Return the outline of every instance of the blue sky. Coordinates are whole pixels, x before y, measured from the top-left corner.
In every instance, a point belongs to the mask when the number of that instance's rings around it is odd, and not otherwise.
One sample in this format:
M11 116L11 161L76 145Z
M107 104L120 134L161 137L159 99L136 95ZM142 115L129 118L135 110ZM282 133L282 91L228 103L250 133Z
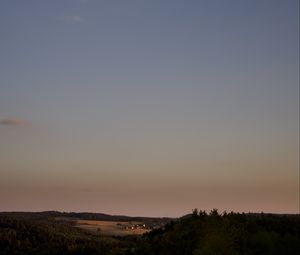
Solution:
M0 141L0 162L1 210L40 210L51 209L134 214L179 215L196 207L207 209L214 207L226 210L255 211L296 212L298 207L298 179L299 49L298 1L239 1L119 0L87 0L31 1L3 0L0 4Z

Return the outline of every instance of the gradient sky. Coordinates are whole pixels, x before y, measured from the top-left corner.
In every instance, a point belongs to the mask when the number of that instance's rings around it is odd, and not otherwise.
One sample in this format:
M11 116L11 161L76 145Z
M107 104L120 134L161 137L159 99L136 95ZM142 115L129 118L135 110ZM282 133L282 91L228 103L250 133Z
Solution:
M202 0L0 0L0 211L33 211L48 210L101 212L115 214L163 216L180 216L190 212L194 208L209 210L213 208L230 211L275 212L298 213L298 159L299 81L298 20L299 0Z

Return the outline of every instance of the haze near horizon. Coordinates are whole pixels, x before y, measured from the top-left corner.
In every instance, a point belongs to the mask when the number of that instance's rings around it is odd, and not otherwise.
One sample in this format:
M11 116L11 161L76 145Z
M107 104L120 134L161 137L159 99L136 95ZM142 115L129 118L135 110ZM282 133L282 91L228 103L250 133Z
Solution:
M74 0L34 1L2 0L0 4L0 193L0 211L82 211L145 216L181 216L196 208L208 211L215 207L221 210L247 212L299 213L299 1L293 0L240 1L234 0L223 1L139 0Z

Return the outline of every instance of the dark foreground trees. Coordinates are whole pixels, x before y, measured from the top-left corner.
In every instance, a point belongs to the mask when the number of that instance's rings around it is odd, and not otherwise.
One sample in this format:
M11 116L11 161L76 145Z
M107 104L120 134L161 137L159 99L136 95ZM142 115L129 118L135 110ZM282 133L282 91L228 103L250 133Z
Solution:
M225 213L221 215L215 209L209 214L202 211L195 210L192 214L170 222L163 228L157 229L140 237L133 236L123 237L105 237L98 233L87 232L73 226L70 222L54 220L50 218L37 217L31 218L0 213L0 255L13 254L21 255L25 254L34 255L74 254L130 255L218 255L289 255L300 254L300 215L249 214Z
M192 215L176 222L171 223L167 225L164 231L155 231L144 236L137 244L135 254L140 254L151 255L149 254L178 255L289 255L300 254L300 217L296 215L247 214L227 213L220 215L215 209L208 215L204 212L194 211Z
M124 254L127 247L131 242L126 240L126 241L117 238L107 237L102 237L96 234L78 229L69 222L41 219L17 219L19 218L4 216L6 217L0 217L0 254L36 255L40 254L44 255L67 254L71 255L108 254Z

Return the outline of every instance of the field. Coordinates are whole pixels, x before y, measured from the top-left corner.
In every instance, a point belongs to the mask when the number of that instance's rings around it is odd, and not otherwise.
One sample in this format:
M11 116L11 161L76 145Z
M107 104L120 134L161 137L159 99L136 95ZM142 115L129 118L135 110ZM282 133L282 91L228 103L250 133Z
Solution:
M116 216L88 213L62 213L53 211L47 212L0 212L0 255L9 255L13 254L24 255L32 254L55 255L59 254L112 255L142 255L207 254L233 254L237 255L248 254L281 255L291 255L300 254L300 215L252 213L227 213L219 214L216 209L208 213L194 209L193 213L166 223L163 219ZM151 229L156 230L148 233Z
M101 235L115 236L136 235L140 235L148 232L151 231L151 228L147 226L144 222L129 221L125 222L121 221L109 221L87 220L76 220L76 222L75 226L82 229L87 230L98 233Z

